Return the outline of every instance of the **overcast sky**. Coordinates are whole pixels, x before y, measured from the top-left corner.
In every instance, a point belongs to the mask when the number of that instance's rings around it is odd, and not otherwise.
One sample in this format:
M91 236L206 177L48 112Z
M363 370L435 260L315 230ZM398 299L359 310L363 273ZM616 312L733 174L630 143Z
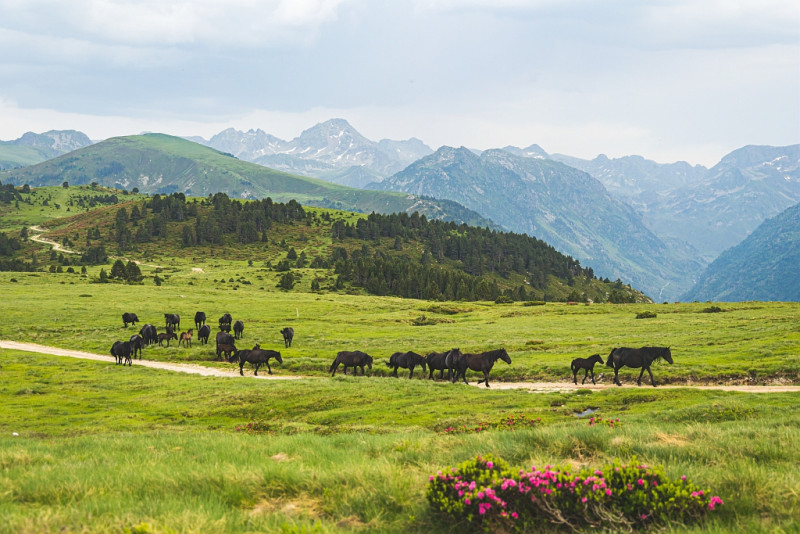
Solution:
M800 142L800 2L794 0L229 0L0 0L0 140L15 139L27 131L78 129L95 139L150 131L208 137L226 128L261 129L287 140L328 118L344 118L370 140L419 138L434 149L442 145L484 148L538 144L548 151L590 158L602 152L612 158L635 153L663 163L682 160L711 166L733 149L749 144L789 145Z

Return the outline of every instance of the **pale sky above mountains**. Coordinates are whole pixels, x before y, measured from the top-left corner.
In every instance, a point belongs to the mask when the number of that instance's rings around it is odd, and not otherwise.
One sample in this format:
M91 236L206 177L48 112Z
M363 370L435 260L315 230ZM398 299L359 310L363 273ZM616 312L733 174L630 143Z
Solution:
M264 130L287 140L319 122L335 117L347 119L360 133L373 140L419 138L435 149L442 145L485 148L539 144L547 151L591 158L602 152L612 158L635 153L660 162L687 161L711 166L729 151L748 144L788 145L800 142L800 4L795 0L430 0L225 0L70 0L0 0L0 140L15 139L27 131L78 129L95 139L150 131L208 137L228 127Z

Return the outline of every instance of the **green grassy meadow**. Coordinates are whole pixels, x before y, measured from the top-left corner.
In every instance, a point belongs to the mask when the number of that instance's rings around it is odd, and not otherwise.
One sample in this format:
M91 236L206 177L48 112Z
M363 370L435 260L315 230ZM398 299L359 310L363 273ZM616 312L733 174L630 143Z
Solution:
M114 340L125 340L148 321L163 330L163 313L180 313L183 331L193 327L194 312L205 310L214 335L218 318L226 311L246 324L240 349L256 344L282 352L284 364L272 366L275 374L300 379L267 381L238 377L214 378L0 349L0 533L67 532L297 532L464 532L464 525L447 524L431 511L424 497L429 475L480 454L494 453L520 469L535 465L594 466L620 459L663 465L671 478L685 475L726 502L703 524L665 526L669 532L800 532L800 393L749 393L696 389L693 384L800 384L800 303L714 303L722 312L704 313L713 303L609 304L587 305L425 301L364 295L361 291L310 292L310 283L320 270L292 269L302 277L292 292L275 289L280 273L266 266L286 252L273 243L264 249L162 249L143 259L144 284L94 283L102 266L89 267L87 274L0 272L0 338L107 354ZM564 391L547 393L457 385L415 377L390 378L386 361L393 351L488 350L503 346L511 354L512 365L497 362L489 381L563 381ZM670 345L675 364L658 363L652 368L658 383L685 385L679 388L635 387L638 370L621 371L622 388L592 390L571 385L570 360L598 353L605 358L614 346ZM191 348L146 347L143 359L197 364L233 369L233 364L214 361L214 347L195 341ZM329 376L327 370L338 350L365 350L376 359L370 376ZM510 430L494 428L507 417L521 415L540 422ZM579 413L587 411L623 422L616 427L592 426ZM296 330L293 348L284 348L279 330L288 325ZM136 312L143 323L125 329L121 319L122 312ZM446 428L471 429L481 422L491 429L479 432L446 432ZM597 367L598 383L610 384L607 368ZM19 224L33 224L38 212L31 212ZM307 240L306 247L327 247L329 243ZM656 317L636 319L646 311ZM153 285L155 273L165 282Z

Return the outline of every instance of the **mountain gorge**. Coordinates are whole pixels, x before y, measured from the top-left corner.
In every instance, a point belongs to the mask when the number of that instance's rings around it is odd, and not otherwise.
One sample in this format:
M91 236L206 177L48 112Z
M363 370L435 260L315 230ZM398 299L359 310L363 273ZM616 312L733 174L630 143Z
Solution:
M696 285L684 295L683 300L739 301L751 300L768 301L800 301L800 203L765 221L742 242L724 252L708 266Z
M537 237L591 266L603 277L626 279L653 298L670 298L687 289L686 273L700 273L702 265L698 262L674 253L655 235L645 227L633 209L608 193L600 182L583 172L555 161L515 155L505 150L487 150L479 155L465 148L442 147L435 153L416 162L392 177L368 187L451 199L487 216L505 228Z

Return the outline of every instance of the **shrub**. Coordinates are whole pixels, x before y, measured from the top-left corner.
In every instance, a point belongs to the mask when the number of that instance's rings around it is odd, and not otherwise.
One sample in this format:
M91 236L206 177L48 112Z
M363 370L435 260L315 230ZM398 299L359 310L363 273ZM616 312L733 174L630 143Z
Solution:
M647 312L641 312L636 314L636 319L640 319L655 318L657 317L657 314L653 312L645 311Z
M720 308L721 307L716 306L711 306L700 311L703 313L719 313L724 311Z
M512 298L506 295L500 295L495 301L496 304L508 304L513 302Z
M535 301L527 301L523 302L523 306L542 306L546 304L545 301L539 301L533 300Z
M532 427L541 424L541 418L529 418L523 414L516 415L512 414L499 419L496 423L481 422L476 426L469 426L463 425L455 427L453 426L448 426L439 434L453 434L479 432L490 430L514 430L520 427Z
M599 469L585 468L573 473L564 468L548 466L512 472L502 459L489 455L464 462L456 468L430 476L426 496L433 509L459 522L464 521L486 531L535 531L548 524L563 525L572 529L601 528L613 530L630 530L662 525L672 522L686 522L700 519L723 503L719 497L711 495L687 481L686 475L674 481L667 478L662 468L636 464L636 459L626 466L618 460Z

